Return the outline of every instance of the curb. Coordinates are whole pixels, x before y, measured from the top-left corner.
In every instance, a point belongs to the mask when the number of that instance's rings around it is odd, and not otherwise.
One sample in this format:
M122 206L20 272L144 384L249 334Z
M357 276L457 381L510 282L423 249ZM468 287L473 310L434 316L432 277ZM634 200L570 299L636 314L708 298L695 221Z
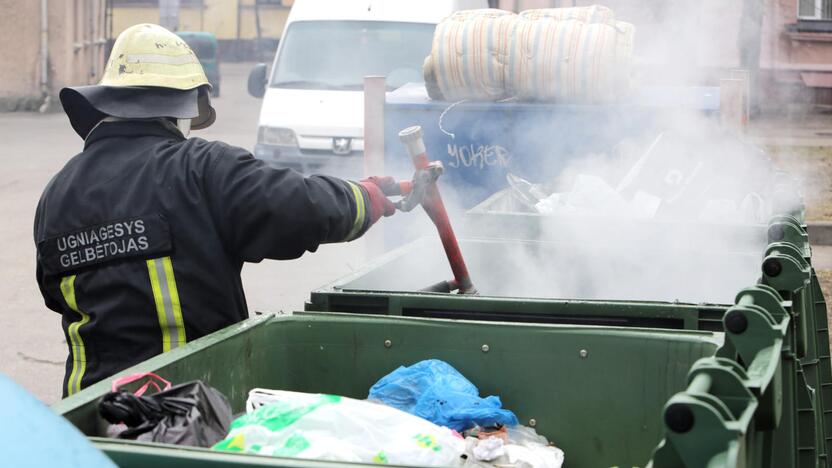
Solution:
M814 221L807 223L807 231L811 244L816 245L822 245L827 246L832 245L832 222L828 221Z

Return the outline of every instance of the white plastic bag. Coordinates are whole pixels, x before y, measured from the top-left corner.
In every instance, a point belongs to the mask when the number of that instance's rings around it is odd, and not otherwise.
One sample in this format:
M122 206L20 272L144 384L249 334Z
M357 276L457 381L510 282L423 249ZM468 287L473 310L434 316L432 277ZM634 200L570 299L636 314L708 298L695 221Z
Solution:
M504 445L504 441L498 437L490 437L479 441L476 445L473 446L472 451L475 459L483 461L488 461L493 460L505 454Z
M287 457L352 462L428 466L446 466L458 464L460 455L464 452L465 443L449 429L435 425L423 419L384 405L339 396L259 389L250 392L247 404L247 414L234 421L226 439L214 446L214 449Z
M545 437L540 435L532 428L519 425L508 427L508 442L494 437L479 440L470 436L466 441L466 451L468 456L462 468L562 468L565 457L564 451L551 445Z
M556 447L533 444L525 445L519 445L509 444L504 447L509 463L516 466L529 466L535 468L561 468L564 461L564 455L563 451Z

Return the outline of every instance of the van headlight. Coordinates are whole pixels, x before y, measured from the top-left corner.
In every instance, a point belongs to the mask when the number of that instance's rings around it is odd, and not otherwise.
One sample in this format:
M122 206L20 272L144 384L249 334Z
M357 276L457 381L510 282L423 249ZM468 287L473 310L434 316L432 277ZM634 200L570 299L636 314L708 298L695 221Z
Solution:
M258 130L258 143L262 144L280 146L286 146L297 147L298 145L296 134L292 129L276 127L260 127Z

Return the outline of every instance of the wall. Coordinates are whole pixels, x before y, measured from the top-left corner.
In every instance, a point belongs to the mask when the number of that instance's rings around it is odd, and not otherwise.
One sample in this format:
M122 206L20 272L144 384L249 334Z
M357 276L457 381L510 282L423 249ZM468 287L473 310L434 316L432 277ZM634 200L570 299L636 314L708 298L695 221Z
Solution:
M205 31L214 33L219 40L253 39L257 38L254 5L254 0L204 0L204 8L192 7L182 7L180 11L180 30ZM123 30L132 25L146 22L159 23L159 7L147 6L115 6L113 12L113 33L116 37ZM290 8L275 5L260 5L260 24L262 37L280 39Z
M7 110L13 110L16 102L31 99L34 105L39 105L39 98L40 94L38 80L40 68L38 58L40 42L40 3L35 1L0 0L0 11L4 12L0 22L0 101L6 102Z
M260 20L261 36L279 39L283 31L290 10L286 8L266 7L260 6ZM254 9L250 7L241 10L240 26L240 35L244 38L256 38L256 25ZM248 3L253 4L253 0L244 1L243 3Z
M766 0L760 56L761 87L774 106L779 102L832 105L832 36L831 32L802 32L794 30L797 19L797 0Z
M159 23L159 7L131 6L127 7L113 6L113 37L117 37L122 32L129 27L136 24L145 23Z
M787 28L797 22L797 13L796 0L767 0L764 21L764 34L762 39L761 66L765 68L790 70L794 69L832 71L832 33L810 32L791 32Z
M179 21L179 31L205 31L214 33L219 41L220 53L224 60L263 60L273 54L286 22L292 1L284 0L282 5L270 4L259 6L261 44L257 42L257 25L254 5L256 0L203 0L203 7L181 6ZM159 10L154 1L150 0L147 5L115 6L113 12L113 32L115 36L131 25L147 22L159 23Z
M105 24L105 0L49 0L48 19L48 83L45 96L55 97L63 86L96 83L103 68L106 31ZM41 36L41 2L37 0L0 0L0 45L0 111L15 110L35 110L44 104L44 91L40 86L41 68L40 52ZM51 99L44 108L55 107L56 101Z

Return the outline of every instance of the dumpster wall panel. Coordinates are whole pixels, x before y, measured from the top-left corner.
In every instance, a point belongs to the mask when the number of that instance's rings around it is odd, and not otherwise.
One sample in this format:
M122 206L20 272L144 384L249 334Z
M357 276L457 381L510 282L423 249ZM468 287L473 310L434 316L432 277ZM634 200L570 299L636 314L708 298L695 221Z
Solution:
M198 340L178 350L150 360L129 371L152 370L176 382L201 378L227 395L235 412L243 410L245 392L255 387L338 394L365 399L371 384L397 367L430 358L445 359L478 386L482 395L495 394L526 423L535 418L538 430L562 448L574 465L641 466L659 439L662 425L656 416L666 398L684 387L687 370L697 358L714 354L718 341L713 334L698 332L674 332L618 329L614 328L466 323L436 320L379 318L325 314L303 314L291 317L269 319L266 324ZM86 403L63 413L89 435L100 435L102 427L92 428L80 416L95 409L96 395L107 391L107 385L96 385L61 403L65 410L86 397ZM614 388L617 398L605 397Z
M553 178L569 164L592 153L609 153L613 146L625 138L637 138L652 134L661 126L669 108L678 116L679 110L690 110L707 114L719 108L718 90L712 88L670 87L639 90L622 103L614 105L575 105L508 102L489 103L460 101L454 102L430 101L423 86L409 84L387 95L385 111L385 171L394 174L406 174L412 171L406 152L397 135L400 130L413 125L421 125L428 156L444 164L446 172L441 181L443 192L455 192L461 207L470 208L505 186L505 174L509 172L539 182Z

